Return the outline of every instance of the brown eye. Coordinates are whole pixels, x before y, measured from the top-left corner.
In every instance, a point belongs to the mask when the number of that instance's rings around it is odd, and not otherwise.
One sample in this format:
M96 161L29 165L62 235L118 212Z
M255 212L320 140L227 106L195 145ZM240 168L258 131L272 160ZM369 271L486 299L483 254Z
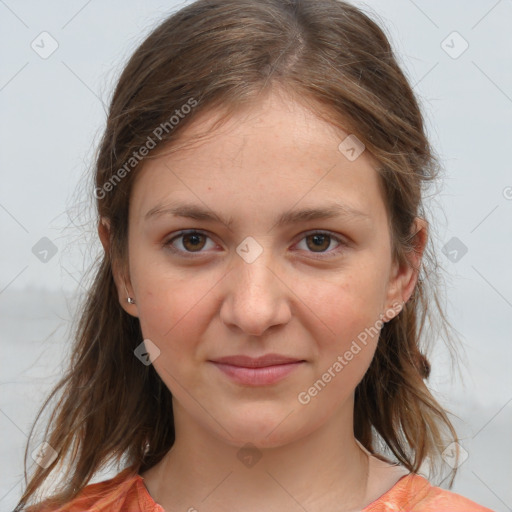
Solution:
M192 251L200 250L204 247L205 243L205 236L199 233L190 234L182 235L183 245L187 251Z
M307 243L308 247L315 252L323 252L329 248L330 244L331 236L324 234L316 234L312 235L306 236L306 240L311 240L311 244Z
M206 252L202 250L205 248L210 237L203 233L196 231L190 231L188 232L182 232L165 243L164 246L168 248L175 253L188 254Z
M299 248L309 254L318 254L318 258L324 258L338 255L347 245L341 238L327 232L314 232L304 236L298 244ZM306 247L300 247L302 243Z

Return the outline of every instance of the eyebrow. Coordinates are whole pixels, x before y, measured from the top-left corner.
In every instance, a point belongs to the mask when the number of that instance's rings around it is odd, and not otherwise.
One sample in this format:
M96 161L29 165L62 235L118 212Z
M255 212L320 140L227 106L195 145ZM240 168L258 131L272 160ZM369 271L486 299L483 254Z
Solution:
M295 224L308 221L315 220L329 219L339 217L351 218L365 220L369 220L370 216L366 213L345 204L335 202L327 205L321 208L307 208L300 210L292 210L282 213L279 217L275 225L281 227L290 224ZM159 205L151 209L145 214L144 219L146 221L165 215L169 215L201 221L208 221L221 223L231 228L234 222L233 218L224 218L212 211L198 205L182 203L175 203L168 205Z

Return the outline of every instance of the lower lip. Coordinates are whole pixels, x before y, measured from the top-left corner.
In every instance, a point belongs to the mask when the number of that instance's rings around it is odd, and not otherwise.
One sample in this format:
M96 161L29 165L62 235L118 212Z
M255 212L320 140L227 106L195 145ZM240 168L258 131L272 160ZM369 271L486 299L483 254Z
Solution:
M297 362L256 368L242 367L221 363L214 362L213 364L220 370L233 380L238 383L251 386L263 386L273 384L285 378L302 364L302 360Z

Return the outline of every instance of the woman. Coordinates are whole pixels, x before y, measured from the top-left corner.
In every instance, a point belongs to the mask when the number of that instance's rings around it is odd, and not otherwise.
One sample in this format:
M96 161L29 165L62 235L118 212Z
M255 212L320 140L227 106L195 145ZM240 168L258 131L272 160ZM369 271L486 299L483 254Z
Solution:
M63 485L49 498L28 511L293 510L338 510L489 511L466 498L434 486L419 471L446 472L442 452L457 454L457 435L446 414L425 385L431 368L422 351L426 322L437 304L432 274L424 269L434 261L422 199L423 187L437 177L438 166L424 131L422 113L382 30L361 11L346 3L333 0L198 0L168 18L150 34L130 59L117 84L96 163L95 190L98 212L98 232L105 252L82 314L70 370L53 392L64 391L47 431L36 469L16 510L29 504L55 469L64 471ZM86 485L99 469L112 460L125 467L114 479Z

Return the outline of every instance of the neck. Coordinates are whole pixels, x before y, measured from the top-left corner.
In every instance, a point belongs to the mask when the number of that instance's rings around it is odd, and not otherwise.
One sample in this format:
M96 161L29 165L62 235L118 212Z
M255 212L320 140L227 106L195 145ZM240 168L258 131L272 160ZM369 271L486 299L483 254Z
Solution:
M258 448L249 446L240 450L240 444L235 446L217 438L188 417L179 406L175 408L176 442L159 464L144 474L145 484L154 500L168 510L208 509L209 511L242 509L246 511L288 509L299 506L311 512L329 509L349 511L363 508L368 498L369 458L354 437L352 426L352 410L349 403L347 408L335 415L319 429L297 440L275 447Z

